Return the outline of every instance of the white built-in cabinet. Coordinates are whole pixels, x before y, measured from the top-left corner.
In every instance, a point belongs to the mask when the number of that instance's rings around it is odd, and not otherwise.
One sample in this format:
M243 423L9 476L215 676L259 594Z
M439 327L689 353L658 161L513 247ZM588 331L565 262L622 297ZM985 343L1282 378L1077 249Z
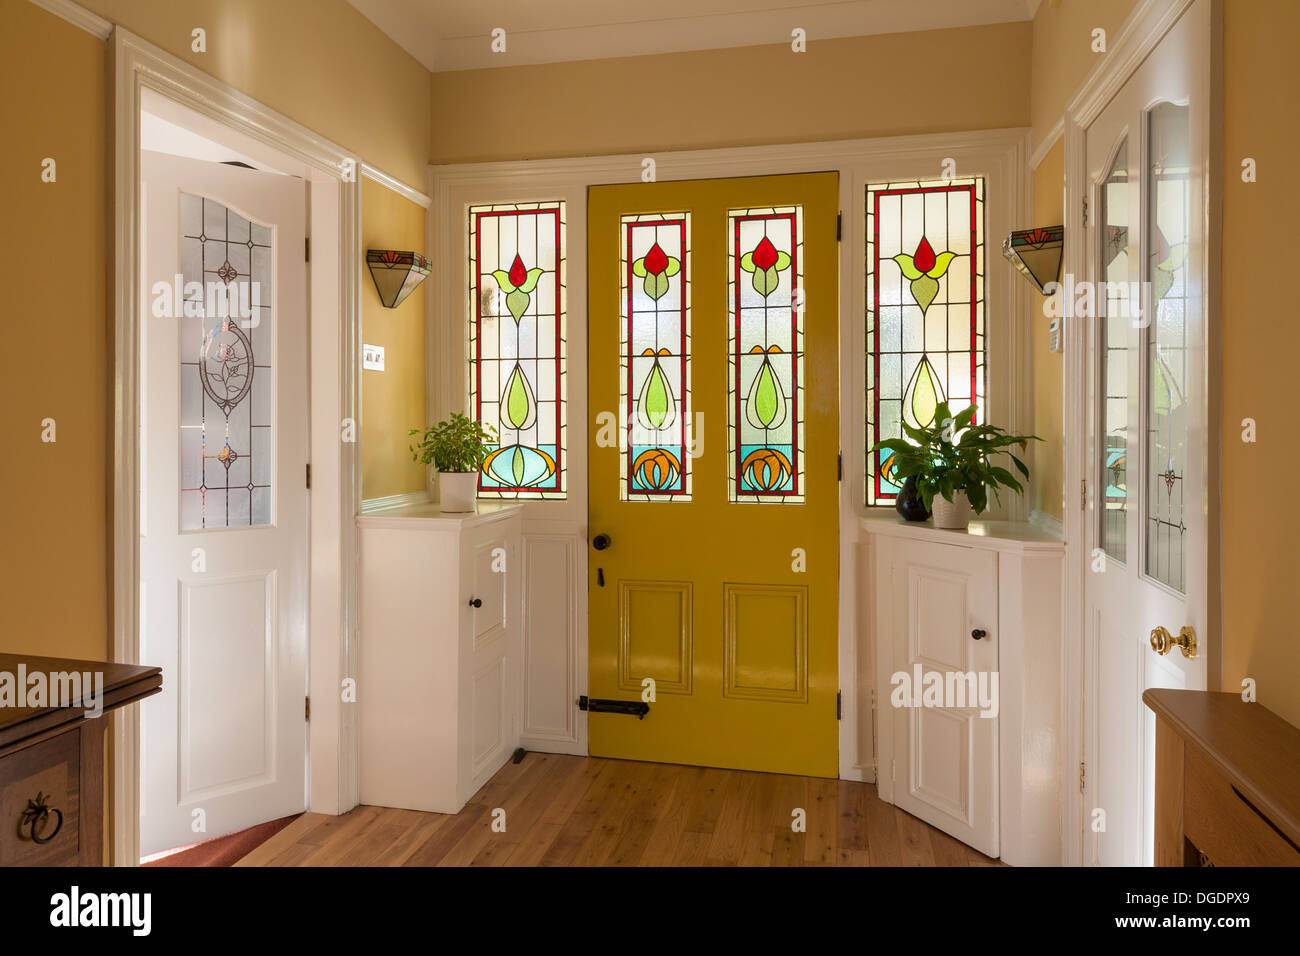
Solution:
M513 753L519 743L522 666L521 547L521 504L481 505L477 515L443 515L434 504L409 505L358 517L361 566L359 658L356 693L359 710L360 801L366 804L455 814Z
M967 531L939 530L929 523L908 523L890 513L861 519L868 552L867 571L869 647L873 647L879 796L988 855L1015 865L1059 865L1061 861L1062 701L1061 688L1061 604L1064 544L1053 535L1023 522L973 522ZM942 695L938 690L931 672L943 676Z

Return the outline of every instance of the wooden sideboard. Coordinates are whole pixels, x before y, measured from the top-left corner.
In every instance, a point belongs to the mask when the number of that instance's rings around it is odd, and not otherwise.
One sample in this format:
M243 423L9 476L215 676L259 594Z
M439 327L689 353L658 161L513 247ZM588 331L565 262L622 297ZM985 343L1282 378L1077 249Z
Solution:
M160 692L162 680L161 668L69 659L0 654L0 866L32 865L39 866L103 865L104 734L108 721L87 714L96 693L103 693L99 705L105 713ZM50 675L91 675L89 682L51 680ZM42 703L32 706L37 690L31 678L47 683Z
M1150 688L1142 697L1156 716L1156 757L1154 859L1156 866L1300 866L1300 730L1257 703L1246 703L1237 694Z

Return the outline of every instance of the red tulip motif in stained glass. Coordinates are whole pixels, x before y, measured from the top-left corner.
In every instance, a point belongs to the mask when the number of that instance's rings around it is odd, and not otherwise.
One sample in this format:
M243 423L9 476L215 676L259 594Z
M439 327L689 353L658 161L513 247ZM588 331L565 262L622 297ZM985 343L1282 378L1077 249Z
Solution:
M680 272L681 264L680 260L667 254L656 241L647 253L633 263L632 270L637 277L642 278L644 291L652 300L657 300L667 293L670 287L670 279Z
M924 314L938 293L940 279L946 274L951 263L957 254L949 251L936 254L928 239L923 236L912 255L900 254L893 257L908 280L914 298Z
M506 305L517 324L527 309L533 292L544 270L540 268L527 268L518 253L508 270L497 269L492 274L500 289L506 293Z
M739 265L745 271L752 274L753 289L766 298L779 287L780 274L789 268L792 260L789 254L776 248L768 237L764 236L752 251L744 254Z

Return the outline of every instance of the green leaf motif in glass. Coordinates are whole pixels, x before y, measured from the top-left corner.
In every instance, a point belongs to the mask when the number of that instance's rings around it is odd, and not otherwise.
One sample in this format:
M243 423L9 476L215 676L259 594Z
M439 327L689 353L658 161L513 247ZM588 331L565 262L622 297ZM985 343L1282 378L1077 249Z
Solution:
M509 377L502 399L502 409L505 421L512 429L519 430L529 427L535 418L536 406L531 386L520 367L516 363Z
M927 275L923 275L911 281L910 287L915 300L924 314L936 296L939 289L939 281Z
M671 424L675 418L675 400L670 386L658 360L656 359L643 385L638 402L638 416L643 426L655 430L664 428Z
M746 416L750 424L757 428L768 429L779 427L785 420L787 403L779 381L769 359L765 358L751 386L746 405Z
M507 307L517 323L519 322L527 309L531 298L529 293L520 289L516 289L507 293L506 300Z
M908 423L920 428L927 428L933 424L939 404L945 400L935 372L927 356L923 355L910 383L909 394L904 396L904 406L907 412L906 418Z
M647 274L644 280L643 287L646 293L651 299L656 301L669 291L670 283L669 277L665 273L661 273L657 275L651 274Z

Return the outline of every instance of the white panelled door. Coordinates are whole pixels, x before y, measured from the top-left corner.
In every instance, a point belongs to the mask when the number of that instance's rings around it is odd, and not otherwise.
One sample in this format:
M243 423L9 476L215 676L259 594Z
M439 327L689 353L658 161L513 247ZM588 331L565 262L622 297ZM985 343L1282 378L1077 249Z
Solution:
M147 152L142 153L143 230L141 583L141 660L164 667L163 692L141 704L141 851L144 855L218 836L306 808L306 740L308 499L305 479L308 427L305 231L305 184L300 178Z
M1209 2L1202 0L1190 7L1086 131L1089 190L1087 279L1094 283L1096 316L1077 319L1090 323L1088 572L1085 587L1085 733L1084 857L1087 864L1150 865L1153 851L1154 777L1154 718L1140 698L1146 687L1205 688L1207 581L1206 206L1209 129ZM1200 641L1193 657L1176 645L1158 654L1152 634L1159 627L1176 638L1185 629Z
M998 719L992 707L980 708L980 686L995 694L990 676L997 673L997 555L988 551L920 541L901 541L891 548L892 560L876 593L890 596L890 626L879 631L892 642L891 698L883 705L893 707L893 765L883 771L893 773L893 803L992 858L1000 855L998 811ZM926 675L936 675L945 693L934 700L926 695ZM907 675L907 682L893 680L898 674Z

